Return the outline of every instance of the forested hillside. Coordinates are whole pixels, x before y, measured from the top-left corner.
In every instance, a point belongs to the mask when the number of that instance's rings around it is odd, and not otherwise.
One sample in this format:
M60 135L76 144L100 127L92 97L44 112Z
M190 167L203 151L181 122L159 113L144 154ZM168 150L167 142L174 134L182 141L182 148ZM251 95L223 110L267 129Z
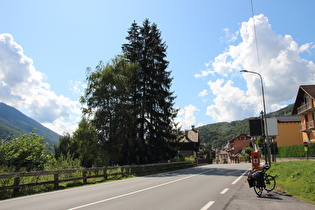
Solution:
M213 148L219 147L225 144L234 137L235 137L243 133L249 135L249 119L256 119L254 118L245 118L247 119L237 121L227 122L223 122L211 124L195 128L198 130L200 138L200 143L204 143ZM277 116L291 115L292 109L294 104L291 104L284 108L272 113L268 114L268 117Z
M0 102L0 139L5 139L14 137L18 137L19 135L23 133L27 133L31 132L35 129L35 133L45 138L45 141L52 145L53 144L58 144L59 139L59 135L53 131L45 127L36 121L28 117L13 107L12 107Z

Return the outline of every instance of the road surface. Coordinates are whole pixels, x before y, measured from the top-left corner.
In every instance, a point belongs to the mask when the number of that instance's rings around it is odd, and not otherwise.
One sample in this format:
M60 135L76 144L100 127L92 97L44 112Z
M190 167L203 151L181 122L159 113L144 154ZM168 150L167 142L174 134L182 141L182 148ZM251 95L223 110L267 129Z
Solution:
M29 209L33 210L54 209L70 210L80 209L84 210L91 209L170 209L174 210L195 209L200 209L204 210L210 208L217 200L221 201L225 194L230 191L236 192L239 188L239 180L244 173L250 168L250 164L225 164L221 165L208 165L152 175L99 184L45 193L17 198L0 201L0 210L11 209Z
M134 178L86 186L33 195L16 198L0 201L0 210L20 209L41 210L79 210L112 209L116 210L125 209L131 210L138 209L189 210L226 209L254 209L260 205L260 209L274 209L266 206L275 207L276 204L281 210L285 206L295 209L310 209L315 207L300 201L288 198L284 195L268 195L266 201L266 197L258 198L255 194L253 190L249 188L244 175L251 166L250 164L214 164L163 173L141 177ZM286 199L286 203L281 201ZM272 197L277 199L269 199Z

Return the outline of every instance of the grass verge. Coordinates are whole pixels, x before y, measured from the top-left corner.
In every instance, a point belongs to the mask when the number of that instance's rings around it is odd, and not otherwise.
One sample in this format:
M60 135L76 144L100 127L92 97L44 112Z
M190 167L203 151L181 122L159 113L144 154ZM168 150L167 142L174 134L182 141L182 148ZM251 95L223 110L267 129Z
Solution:
M304 160L306 161L293 161L278 163L273 163L269 171L268 170L269 174L275 176L276 180L276 189L284 192L297 198L305 201L312 204L315 204L315 161L310 161Z

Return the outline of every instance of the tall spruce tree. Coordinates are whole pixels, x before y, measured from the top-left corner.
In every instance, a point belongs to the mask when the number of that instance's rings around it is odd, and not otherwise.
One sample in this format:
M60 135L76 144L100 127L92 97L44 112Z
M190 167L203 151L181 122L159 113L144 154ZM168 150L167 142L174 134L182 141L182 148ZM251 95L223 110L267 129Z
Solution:
M140 162L154 162L168 159L175 155L176 151L171 147L176 138L172 131L174 119L177 114L177 110L173 108L175 98L170 90L172 79L170 76L171 72L166 70L169 63L166 59L166 45L161 38L161 33L157 28L155 23L151 24L147 18L140 27L134 22L129 30L126 39L130 42L123 45L123 52L129 61L135 63L137 67L134 72L137 79L134 83L133 90L133 114L137 121L135 121L135 136L138 147L137 154Z

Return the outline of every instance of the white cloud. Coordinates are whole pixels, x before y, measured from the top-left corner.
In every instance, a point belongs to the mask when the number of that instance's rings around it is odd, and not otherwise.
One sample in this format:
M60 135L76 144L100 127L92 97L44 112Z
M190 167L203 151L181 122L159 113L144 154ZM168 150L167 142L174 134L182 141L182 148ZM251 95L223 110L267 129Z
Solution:
M305 51L311 54L310 48L311 49L313 49L315 46L315 45L313 45L312 41L311 43L307 43L299 47L299 52L305 52Z
M307 43L299 46L290 35L280 36L273 31L267 17L262 14L254 17L257 37L259 59L259 63L257 57L257 50L255 40L255 36L252 17L248 22L243 22L239 31L241 40L239 44L229 46L224 52L219 55L212 61L208 62L208 72L214 72L215 76L208 83L212 94L208 94L215 98L212 104L207 107L207 114L217 121L230 121L240 119L251 116L257 116L262 109L261 84L258 75L247 73L240 74L238 70L245 69L258 72L263 76L267 108L267 112L274 111L283 106L283 104L295 98L298 87L303 84L312 84L312 75L315 71L315 66L313 62L303 59L299 54L303 52L310 52L313 48L312 43ZM240 80L245 79L247 90L243 90L233 83Z
M232 33L231 34L230 29L226 28L222 30L225 32L225 39L221 39L224 40L226 40L224 41L228 44L236 41L238 37L239 31L235 32L236 33Z
M78 101L72 101L69 99L50 90L50 84L43 82L43 74L35 69L32 59L24 55L23 48L15 42L11 34L0 34L0 95L1 101L18 109L28 110L32 118L59 133L66 131L71 131L78 121L74 121L76 117L80 115L80 107Z
M192 125L195 125L196 119L195 115L194 117L194 112L199 111L196 107L192 105L187 105L189 106L185 106L184 108L179 110L178 115L176 120L182 128L183 129L187 129L191 128Z

